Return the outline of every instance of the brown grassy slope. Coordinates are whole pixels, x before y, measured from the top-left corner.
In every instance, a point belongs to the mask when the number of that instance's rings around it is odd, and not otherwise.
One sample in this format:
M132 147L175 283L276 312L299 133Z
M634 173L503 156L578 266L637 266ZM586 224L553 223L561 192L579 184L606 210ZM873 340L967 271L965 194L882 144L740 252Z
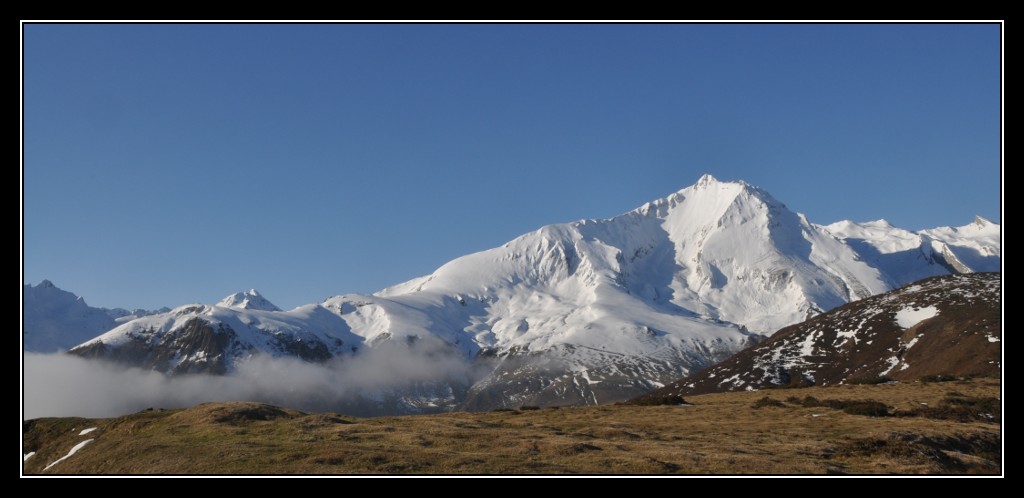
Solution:
M147 411L114 419L39 419L25 422L25 452L38 452L25 463L25 473L43 473L43 468L83 439L96 438L91 444L44 473L676 473L999 473L1000 426L991 422L963 422L922 417L867 417L825 407L802 407L795 399L811 395L820 400L878 400L897 413L938 404L947 397L982 398L999 396L999 383L981 379L957 382L815 388L715 394L687 398L694 406L610 406L358 419L336 414L310 414L251 403L206 404L185 410ZM99 427L87 436L77 436L82 428ZM757 403L766 396L779 403Z

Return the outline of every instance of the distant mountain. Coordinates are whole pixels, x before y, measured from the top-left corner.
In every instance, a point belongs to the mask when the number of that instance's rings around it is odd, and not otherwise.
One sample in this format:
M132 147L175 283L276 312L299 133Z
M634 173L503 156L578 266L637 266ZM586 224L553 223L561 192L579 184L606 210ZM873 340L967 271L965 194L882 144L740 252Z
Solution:
M169 307L155 310L113 308L112 309L91 307L81 297L57 287L49 280L44 280L36 286L27 283L23 287L23 334L25 351L40 352L63 351L105 332L122 323L144 316L169 311Z
M999 375L1001 367L1001 275L997 273L974 273L932 277L890 292L848 304L799 324L784 328L763 342L740 352L719 364L678 381L643 397L657 397L801 385L831 385L874 380L882 377L899 380L914 380L933 375Z
M1000 272L1000 226L978 216L972 224L956 228L944 227L914 232L895 227L885 220L861 223L841 221L820 228L843 240L855 250L861 259L884 273L894 286L932 276L949 273Z
M978 272L993 272L1000 271L1001 243L1000 245L1001 230L1000 226L980 216L976 216L975 220L967 225L959 227L942 227L920 231L921 234L946 245L953 256L962 267L956 269L962 273L965 269Z
M324 361L344 353L354 353L356 345L362 345L362 338L352 334L347 323L338 315L319 305L307 305L288 312L281 311L254 290L231 294L216 305L193 304L181 306L170 311L135 319L71 349L69 353L90 358L99 358L174 374L189 373L227 373L236 363L261 353L276 356L293 356L309 361Z
M122 308L101 308L110 316L115 319L116 323L121 324L145 316L149 316L154 314L165 313L171 311L171 309L167 307L163 307L156 310L149 310L134 308L130 310Z
M23 333L24 347L25 351L52 352L64 350L98 335L114 327L117 321L103 309L89 306L84 299L70 292L60 289L47 279L35 286L26 283L23 287Z
M228 371L257 351L281 356L296 351L311 360L389 344L433 344L475 363L485 374L456 405L473 409L525 404L577 404L613 401L631 397L713 364L770 333L843 304L895 288L914 276L973 270L972 264L999 264L998 224L978 230L948 229L943 238L896 230L872 232L814 225L760 189L743 182L721 182L707 174L694 185L615 218L551 225L514 239L504 246L454 259L431 274L367 295L341 295L288 312L281 312L256 294L239 293L214 306L194 305L130 322L73 350L77 354L105 357L169 372ZM956 252L973 244L981 248L977 261ZM962 266L931 250L939 240ZM921 238L914 253L913 241L885 241L901 237Z
M256 289L251 289L247 291L235 293L226 297L216 304L217 306L250 310L273 311L283 311L263 297Z

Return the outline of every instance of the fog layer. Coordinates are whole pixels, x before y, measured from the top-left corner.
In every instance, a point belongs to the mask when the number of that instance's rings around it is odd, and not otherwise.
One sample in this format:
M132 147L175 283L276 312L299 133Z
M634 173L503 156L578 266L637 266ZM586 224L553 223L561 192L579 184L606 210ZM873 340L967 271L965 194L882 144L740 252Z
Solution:
M172 377L152 371L124 367L64 354L24 353L24 419L55 416L110 417L135 412L149 407L162 408L187 407L210 401L258 401L309 411L341 411L359 415L394 413L408 409L408 399L439 405L451 405L458 392L471 384L474 377L470 363L453 355L395 346L371 350L358 356L321 364L313 364L292 358L255 357L242 363L234 373L222 376L208 375L187 375Z

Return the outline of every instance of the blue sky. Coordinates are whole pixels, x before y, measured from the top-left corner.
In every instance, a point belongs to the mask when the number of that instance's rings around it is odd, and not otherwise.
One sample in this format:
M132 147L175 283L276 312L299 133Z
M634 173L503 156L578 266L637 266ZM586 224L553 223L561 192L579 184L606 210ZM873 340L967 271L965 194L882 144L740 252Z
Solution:
M28 25L24 27L24 282L49 279L98 306L153 307L215 301L231 292L254 287L285 309L344 292L370 292L426 273L460 255L490 248L546 224L613 216L694 183L702 173L754 183L817 223L884 218L907 229L966 224L977 214L1000 221L1000 26L996 25Z

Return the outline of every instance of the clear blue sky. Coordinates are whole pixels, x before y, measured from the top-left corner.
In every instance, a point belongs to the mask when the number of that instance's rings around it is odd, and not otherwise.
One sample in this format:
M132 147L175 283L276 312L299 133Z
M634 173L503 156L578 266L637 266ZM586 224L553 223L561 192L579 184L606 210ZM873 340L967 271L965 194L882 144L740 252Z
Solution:
M691 184L703 173L754 183L817 223L884 218L907 229L968 224L976 214L1000 221L1000 34L998 25L460 25L25 25L24 30L24 282L50 279L96 306L153 307L215 301L233 291L254 287L286 309L344 292L370 292L426 273L460 255L489 248L546 224L616 215Z

